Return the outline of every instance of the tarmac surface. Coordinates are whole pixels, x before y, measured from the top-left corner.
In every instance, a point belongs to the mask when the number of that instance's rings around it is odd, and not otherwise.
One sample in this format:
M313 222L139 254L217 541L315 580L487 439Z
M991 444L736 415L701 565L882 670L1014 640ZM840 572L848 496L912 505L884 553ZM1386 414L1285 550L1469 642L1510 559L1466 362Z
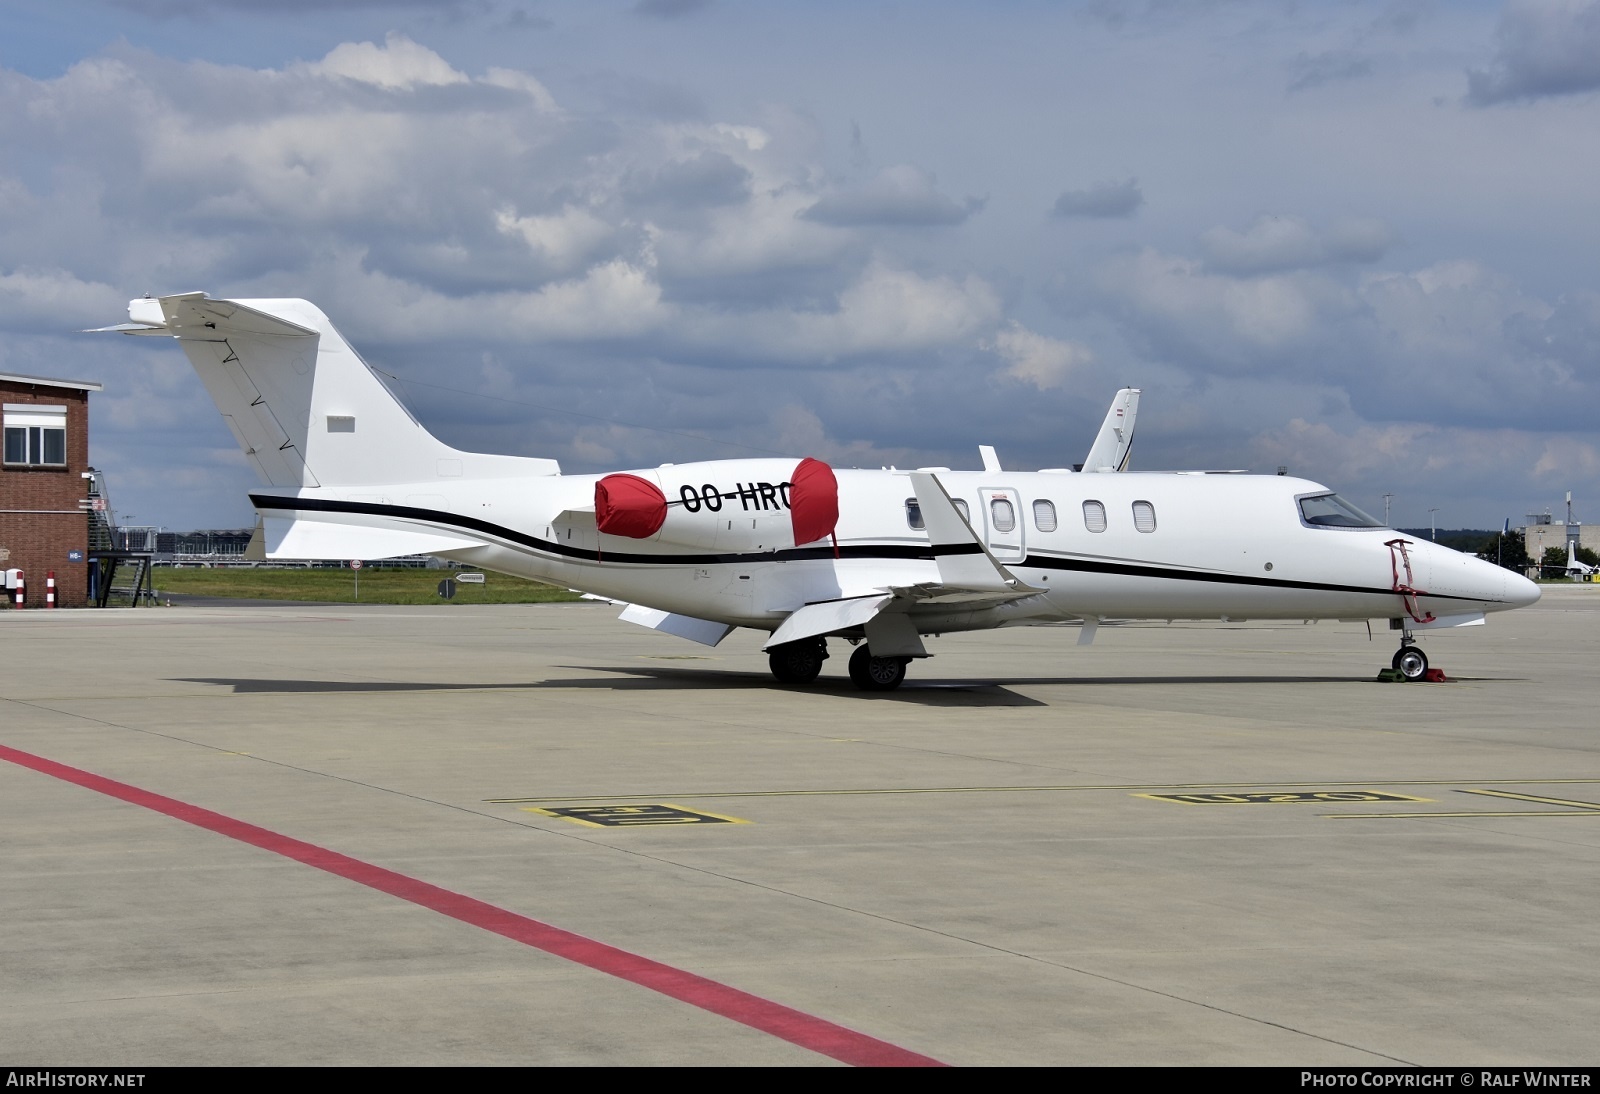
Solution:
M1396 638L1355 624L1142 624L1103 628L1089 649L1066 627L938 638L899 692L867 696L847 683L843 642L812 688L777 687L748 631L711 650L621 623L606 605L197 607L0 613L0 1065L792 1065L937 1061L955 1065L1594 1065L1600 1023L1600 691L1600 586L1547 587L1540 605L1422 641L1450 684L1378 683Z

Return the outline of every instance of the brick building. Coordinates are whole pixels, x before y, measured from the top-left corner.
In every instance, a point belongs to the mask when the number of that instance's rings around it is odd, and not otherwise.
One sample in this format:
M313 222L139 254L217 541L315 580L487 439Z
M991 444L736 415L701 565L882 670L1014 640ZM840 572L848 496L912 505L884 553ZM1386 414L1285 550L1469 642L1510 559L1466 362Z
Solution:
M0 570L20 569L25 572L26 608L40 608L46 605L46 576L55 572L58 607L82 607L88 604L88 551L89 525L82 502L88 495L88 393L103 390L99 383L0 373L0 401L3 405L3 457L0 466ZM6 607L14 607L14 592L6 591Z

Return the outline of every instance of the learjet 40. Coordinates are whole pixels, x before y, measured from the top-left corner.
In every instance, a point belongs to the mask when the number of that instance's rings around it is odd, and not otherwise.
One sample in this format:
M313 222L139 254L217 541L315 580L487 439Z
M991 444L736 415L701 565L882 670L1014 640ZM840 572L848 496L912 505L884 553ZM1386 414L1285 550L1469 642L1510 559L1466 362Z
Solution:
M1436 544L1405 539L1319 483L1282 475L1125 472L1138 390L1121 391L1081 470L1006 471L986 445L980 471L833 468L814 457L720 460L599 474L563 475L555 460L457 451L430 434L312 303L296 299L224 300L191 293L131 301L129 322L104 330L177 339L264 485L252 494L267 558L375 559L420 554L562 586L627 605L621 619L712 646L740 626L766 632L770 671L782 684L805 685L819 676L832 637L855 645L848 672L859 688L875 692L899 686L911 661L929 656L925 636L1015 626L1077 624L1082 645L1109 619L1387 619L1402 638L1391 666L1405 679L1422 679L1429 668L1414 631L1482 623L1486 614L1534 603L1539 589L1520 575Z

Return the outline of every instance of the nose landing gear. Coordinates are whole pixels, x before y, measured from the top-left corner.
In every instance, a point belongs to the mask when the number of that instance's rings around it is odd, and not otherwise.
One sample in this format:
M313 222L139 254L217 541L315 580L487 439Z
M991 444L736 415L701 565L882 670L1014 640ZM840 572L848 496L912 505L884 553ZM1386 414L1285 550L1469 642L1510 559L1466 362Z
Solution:
M1418 624L1434 623L1435 617L1431 612L1423 612L1418 601L1418 596L1427 594L1416 588L1412 565L1407 548L1411 541L1398 538L1385 542L1390 552L1393 591L1398 594L1410 620ZM1401 646L1392 659L1391 667L1401 680L1418 681L1429 677L1429 663L1426 655L1414 642L1410 628L1402 618L1391 621L1391 626L1398 625L1402 631ZM1437 672L1434 677L1443 679Z
M1401 646L1394 656L1391 663L1393 669L1405 681L1416 681L1424 679L1427 674L1429 666L1428 658L1421 648L1411 644L1411 635L1406 631Z

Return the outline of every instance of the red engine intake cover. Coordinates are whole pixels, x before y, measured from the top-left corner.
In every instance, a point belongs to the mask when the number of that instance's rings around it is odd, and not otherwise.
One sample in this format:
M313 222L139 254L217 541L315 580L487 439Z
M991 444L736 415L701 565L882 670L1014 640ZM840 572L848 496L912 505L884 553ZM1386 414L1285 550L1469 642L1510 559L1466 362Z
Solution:
M662 491L652 483L637 476L625 474L611 474L600 479L595 485L595 505L597 528L603 533L636 539L649 538L661 529L667 514L667 503Z
M838 487L836 478L829 465L816 459L808 457L801 460L791 476L790 504L794 541L797 546L830 536L835 530L839 516Z

